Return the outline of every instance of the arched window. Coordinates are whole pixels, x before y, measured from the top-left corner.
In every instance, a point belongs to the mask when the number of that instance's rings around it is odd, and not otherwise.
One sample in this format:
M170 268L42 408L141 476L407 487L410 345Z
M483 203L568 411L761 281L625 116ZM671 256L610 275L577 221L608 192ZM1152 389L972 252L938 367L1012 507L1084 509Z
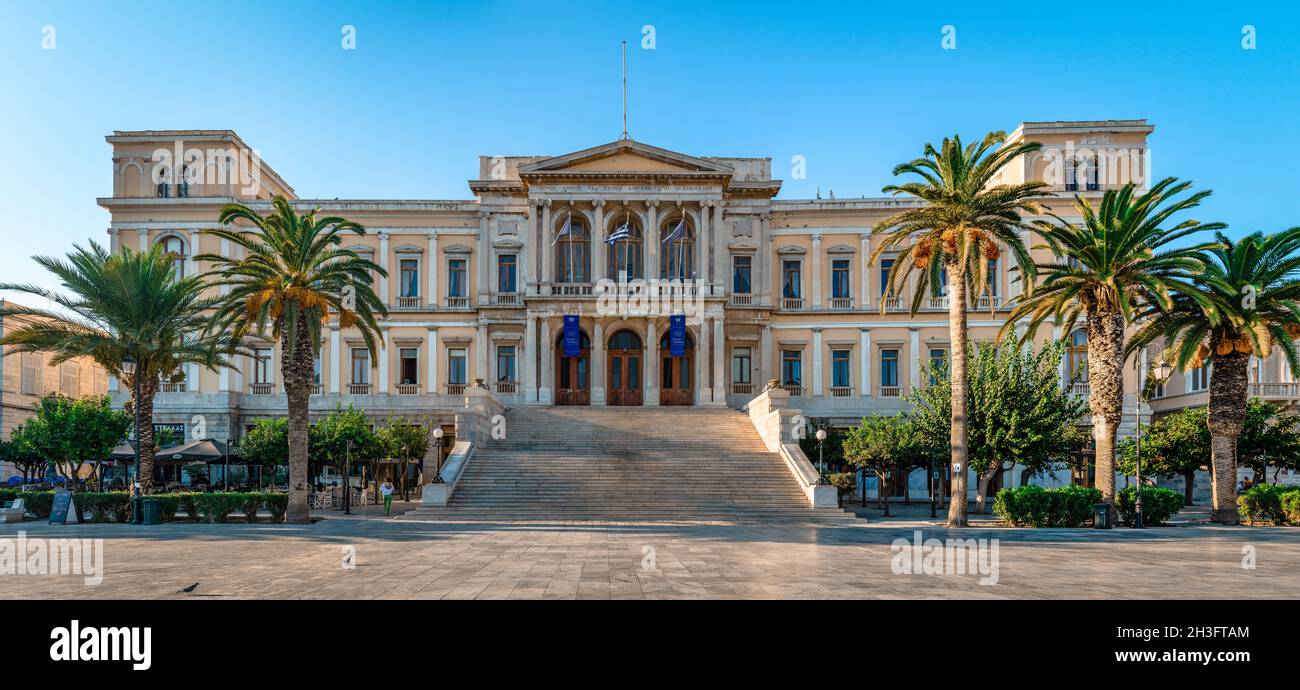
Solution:
M660 278L684 280L693 279L695 275L694 258L694 229L691 220L682 214L666 218L660 229Z
M180 277L185 275L186 253L185 243L181 238L173 235L168 235L160 240L161 245L166 252L172 255L172 259L176 276Z
M557 221L554 247L556 271L556 283L583 283L590 282L590 230L584 218L576 214L564 213Z
M662 355L667 356L670 351L670 333L666 330L664 334L660 339L659 349ZM695 348L693 339L689 329L685 334L685 349L692 352Z
M622 214L616 214L608 229L607 240L607 278L617 281L622 273L627 280L640 279L644 278L643 261L643 235L640 220L626 211Z
M1081 329L1073 332L1071 336L1069 348L1067 354L1067 376L1072 377L1076 371L1080 372L1080 382L1088 382L1087 359L1087 332Z
M635 332L628 330L622 330L610 337L609 346L609 350L643 350L641 338Z
M590 338L584 329L579 329L579 349L588 352L591 348ZM563 356L564 348L564 333L562 329L558 335L557 334L555 345L559 353Z

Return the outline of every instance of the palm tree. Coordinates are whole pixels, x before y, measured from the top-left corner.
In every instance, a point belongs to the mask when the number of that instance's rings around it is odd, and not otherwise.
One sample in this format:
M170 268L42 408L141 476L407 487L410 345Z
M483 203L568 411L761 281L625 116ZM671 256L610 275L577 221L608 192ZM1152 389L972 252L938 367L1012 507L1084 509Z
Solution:
M967 320L968 288L977 295L988 289L988 264L999 256L999 245L1007 247L1023 276L1033 276L1034 264L1019 231L1028 227L1021 219L1021 213L1035 213L1039 207L1032 199L1045 194L1046 184L1040 181L1011 184L993 184L1000 171L1019 156L1042 148L1036 141L1000 146L1007 139L1004 132L993 132L977 143L963 147L960 137L945 138L939 150L927 143L922 157L895 167L894 174L914 173L922 180L884 187L883 192L910 195L925 201L926 205L901 211L880 222L872 232L884 237L869 259L873 263L886 251L901 251L889 274L886 296L896 295L906 275L916 271L911 308L914 315L927 295L939 293L947 281L951 351L952 407L951 443L952 493L961 499L952 501L947 522L952 527L967 526L967 474L968 470L967 419Z
M1201 300L1193 282L1203 267L1199 252L1215 245L1211 243L1173 249L1168 246L1199 231L1223 228L1223 224L1185 220L1168 228L1162 227L1173 215L1196 206L1211 193L1208 189L1175 200L1192 185L1168 177L1139 195L1134 184L1106 191L1098 210L1080 194L1075 197L1082 224L1071 223L1054 214L1034 223L1035 231L1055 253L1055 261L1036 267L1045 273L1041 284L1025 294L1003 325L1002 336L1028 316L1027 333L1030 338L1049 316L1059 328L1062 340L1071 336L1081 315L1086 320L1089 402L1095 449L1096 484L1105 502L1113 504L1116 432L1123 416L1123 356L1126 328L1141 308L1168 309L1172 304L1171 291L1183 292Z
M43 352L52 354L52 366L79 357L88 357L127 386L131 394L130 409L144 420L136 433L140 459L137 476L144 494L152 490L155 445L152 421L153 402L162 381L178 380L189 363L215 370L228 365L228 356L238 350L238 340L225 333L206 334L207 313L216 301L203 295L206 286L199 276L182 277L176 273L176 256L159 245L141 253L127 248L115 255L92 241L88 249L76 246L65 260L39 256L33 260L56 276L67 293L60 293L29 284L0 284L0 288L29 294L52 302L57 308L31 308L7 303L0 307L0 316L12 318L20 325L0 338L8 354L19 352ZM128 373L123 361L134 361L134 373Z
M1145 324L1132 338L1125 352L1127 356L1160 338L1171 345L1166 351L1168 359L1179 368L1199 368L1209 362L1213 365L1208 412L1213 473L1212 518L1217 522L1235 525L1238 521L1236 493L1237 443L1244 426L1248 400L1248 371L1251 355L1266 359L1277 344L1293 370L1300 370L1295 338L1300 337L1300 226L1275 234L1254 233L1235 241L1217 232L1218 246L1208 250L1204 270L1192 292L1175 294L1169 309L1147 308Z
M286 518L289 523L308 524L308 410L315 359L319 355L322 328L336 314L341 328L357 327L371 354L371 362L377 361L379 326L375 316L387 316L387 310L372 288L372 273L387 275L382 267L341 246L344 231L365 235L363 226L336 216L317 217L315 210L300 216L286 198L276 196L271 214L264 217L244 204L230 204L223 208L218 219L225 226L241 219L255 227L256 231L229 227L207 232L243 248L247 255L239 260L208 254L197 258L212 262L213 283L229 289L213 317L211 328L242 338L269 333L281 348L281 374L287 397L290 492Z

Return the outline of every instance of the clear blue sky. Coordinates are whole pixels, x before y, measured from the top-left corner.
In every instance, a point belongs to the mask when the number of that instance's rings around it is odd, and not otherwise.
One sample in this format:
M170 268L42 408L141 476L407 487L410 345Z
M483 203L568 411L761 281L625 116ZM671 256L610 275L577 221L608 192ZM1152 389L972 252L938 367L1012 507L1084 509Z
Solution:
M102 138L114 129L227 128L237 130L303 197L468 198L478 154L559 154L616 139L620 132L619 41L629 40L631 135L648 143L697 155L771 156L786 198L810 198L818 188L844 196L878 196L894 164L918 154L923 144L956 132L971 137L1029 120L1147 117L1158 128L1151 141L1156 176L1177 175L1216 191L1198 217L1229 222L1235 234L1300 225L1293 158L1300 141L1300 11L1286 3L1037 2L1018 9L1015 3L904 3L678 2L632 3L477 2L435 7L425 2L4 2L0 14L0 151L0 204L5 224L0 277L48 283L29 255L64 253L74 241L104 240L109 217L93 200L111 193L109 148ZM789 180L789 160L798 153L807 157L807 180ZM356 26L357 50L341 49L341 26ZM1257 49L1242 50L1242 26L1256 26ZM944 25L957 29L957 50L941 50ZM655 50L640 48L644 25L655 26ZM42 50L42 28L55 27L55 50Z

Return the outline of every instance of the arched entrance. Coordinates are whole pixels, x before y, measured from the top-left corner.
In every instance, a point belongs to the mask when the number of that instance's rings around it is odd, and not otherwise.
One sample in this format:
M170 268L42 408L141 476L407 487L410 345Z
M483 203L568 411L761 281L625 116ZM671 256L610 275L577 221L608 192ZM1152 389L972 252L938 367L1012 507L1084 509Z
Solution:
M659 397L661 405L694 405L693 375L694 351L694 343L689 331L685 337L685 351L682 357L673 357L670 353L670 337L667 332L661 339L659 346L661 368L660 373L661 384Z
M635 332L628 330L620 330L611 337L608 344L608 385L607 400L609 405L622 406L637 406L642 404L643 343L641 339Z
M557 405L590 405L590 341L586 331L579 331L579 353L577 357L567 357L564 353L564 335L562 331L556 341L556 367L555 384Z

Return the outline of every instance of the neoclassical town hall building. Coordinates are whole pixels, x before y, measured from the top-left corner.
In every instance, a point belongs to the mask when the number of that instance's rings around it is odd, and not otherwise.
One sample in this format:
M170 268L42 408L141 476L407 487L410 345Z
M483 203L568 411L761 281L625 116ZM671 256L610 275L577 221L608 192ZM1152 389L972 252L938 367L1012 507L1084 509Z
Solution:
M505 405L680 405L741 407L774 378L791 393L791 406L842 423L902 409L908 390L926 384L920 362L944 356L949 345L945 295L925 295L918 315L909 315L910 293L886 297L883 287L891 256L869 266L874 223L915 201L907 198L781 199L770 159L689 155L625 139L558 156L480 157L477 177L467 182L474 198L461 200L298 199L293 190L232 131L118 131L106 138L112 148L113 194L98 201L110 214L112 247L167 245L186 274L207 270L194 256L203 253L230 255L235 248L208 235L222 206L235 200L269 211L272 195L285 195L304 211L315 208L362 223L368 232L345 243L388 269L375 285L391 314L382 322L383 348L374 362L356 333L334 327L323 337L313 414L352 402L380 419L389 413L443 415L462 406L464 389L480 378ZM1151 127L1145 120L1022 123L1009 137L1042 142L1043 151L1008 168L1002 180L1055 179L1057 194L1043 201L1051 210L1071 218L1074 193L1098 198L1104 189L1142 177ZM276 348L268 343L239 367L216 372L191 369L184 381L167 384L157 402L156 421L187 431L201 413L207 436L237 438L256 418L285 414ZM1021 289L1003 255L989 291L971 305L970 324L974 338L993 337ZM675 357L669 345L669 312L610 306L609 295L622 295L643 279L654 296L680 298L692 307L683 349ZM1177 373L1156 404L1158 409L1204 403L1208 371ZM1255 393L1294 401L1295 376L1275 360L1256 363ZM564 316L578 316L577 350L564 347ZM1083 333L1078 333L1063 371L1083 361ZM1129 381L1126 408L1138 412L1134 381ZM1126 165L1104 165L1117 154L1128 156Z

